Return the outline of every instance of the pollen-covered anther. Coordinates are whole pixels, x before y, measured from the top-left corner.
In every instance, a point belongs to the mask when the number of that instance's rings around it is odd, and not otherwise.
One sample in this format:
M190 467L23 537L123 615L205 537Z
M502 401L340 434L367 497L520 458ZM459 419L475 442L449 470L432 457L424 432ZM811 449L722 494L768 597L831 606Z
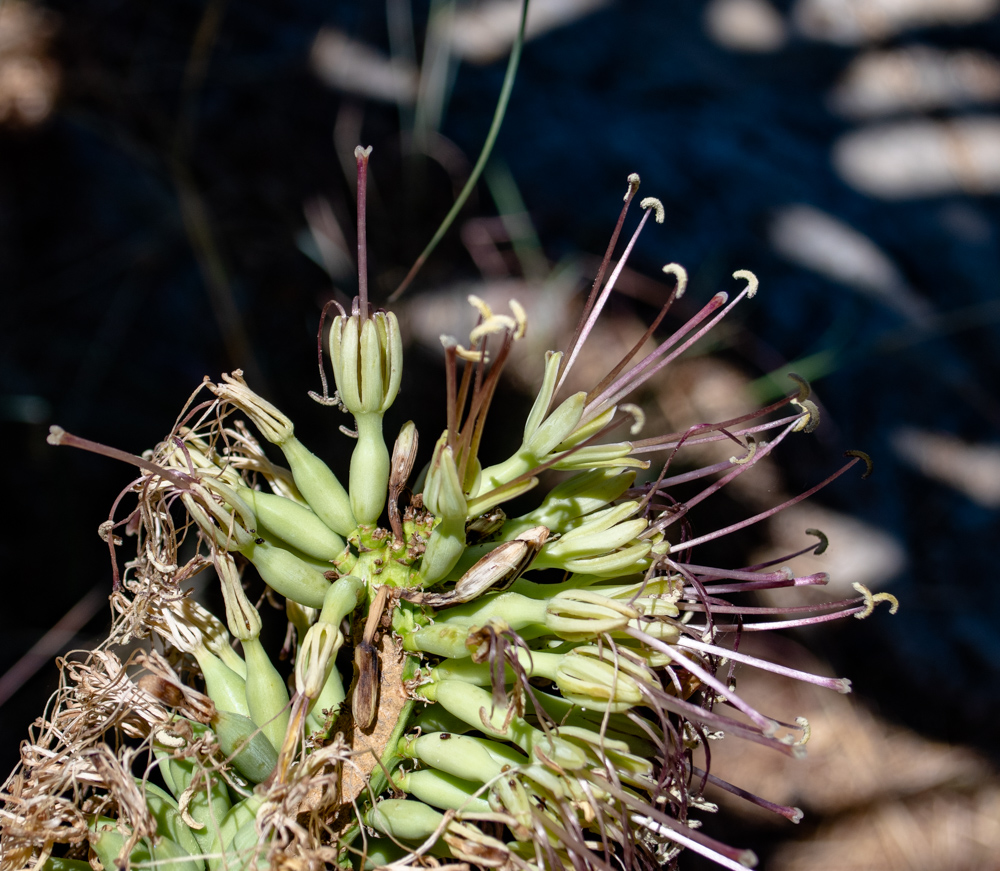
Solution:
M856 581L852 586L857 591L864 597L864 609L854 614L857 619L864 619L872 614L876 605L881 602L888 602L890 606L890 614L896 614L899 605L898 599L890 593L882 592L874 594L864 585Z
M685 268L679 264L675 263L670 263L662 266L662 271L666 274L675 275L677 286L675 294L675 299L680 299L684 294L686 290L688 282L688 274Z
M654 219L659 224L663 224L665 217L665 210L660 199L653 197L647 197L640 201L640 207L645 210L652 208L654 211Z
M632 416L633 422L629 429L630 435L637 435L644 427L646 420L646 415L640 406L632 403L621 403L618 408L621 411Z
M737 270L731 275L736 280L742 279L747 281L748 285L745 291L748 298L752 298L756 295L759 285L759 281L755 274L748 270Z
M792 398L791 403L802 408L805 413L793 428L793 432L799 432L812 433L819 426L820 420L820 415L818 407L815 403L807 399L801 400Z
M730 463L737 465L744 465L753 460L757 450L757 443L753 436L747 435L747 454L741 458L732 455L729 459Z
M787 373L788 378L796 382L799 387L799 392L795 399L800 403L808 398L811 394L811 385L804 377L792 372Z
M519 340L524 337L526 332L528 319L526 309L516 300L512 298L509 302L510 307L515 319L516 327L512 337L515 340Z
M636 173L631 173L627 178L627 180L629 187L623 199L627 202L636 192L640 184L640 176Z

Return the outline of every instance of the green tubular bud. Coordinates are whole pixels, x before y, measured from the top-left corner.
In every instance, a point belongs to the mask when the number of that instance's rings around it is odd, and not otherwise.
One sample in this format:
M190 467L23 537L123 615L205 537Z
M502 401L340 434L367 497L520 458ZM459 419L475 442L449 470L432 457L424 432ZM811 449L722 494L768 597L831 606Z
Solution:
M438 705L427 705L415 719L411 725L413 729L419 729L422 733L431 732L445 732L460 735L470 731L470 726Z
M362 601L366 588L364 581L355 576L345 575L333 582L325 594L319 618L320 621L331 624L335 627L339 627L344 618L355 610Z
M156 839L155 845L151 845L147 839L140 840L127 857L130 864L150 864L165 871L204 871L205 865L203 860L194 858L179 845L168 837L161 836ZM106 870L120 867L119 858L127 840L119 830L117 822L105 817L97 817L90 826L97 836L91 843L92 848Z
M420 572L426 586L443 578L452 570L465 548L466 542L465 524L468 512L468 505L452 450L447 445L447 432L438 439L424 484L423 495L425 507L441 521L433 530L421 561Z
M563 401L523 445L522 450L534 457L542 458L548 455L573 432L581 418L586 399L586 392L578 392Z
M383 838L376 840L369 840L365 847L363 871L376 871L376 869L383 869L404 858L410 851L393 843L388 838Z
M460 812L490 813L489 802L484 798L474 795L479 786L472 782L443 772L430 769L424 769L395 775L393 781L395 786L419 800L431 806L445 810L454 808Z
M418 759L423 764L456 777L473 777L481 783L486 783L502 774L503 764L494 760L484 747L470 737L442 732L405 737L399 741L397 752L405 758Z
M460 681L448 680L419 687L418 692L430 701L436 701L453 714L476 728L491 732L498 738L512 742L534 757L548 760L566 769L575 770L581 768L585 762L584 755L578 749L556 735L550 737L540 730L534 728L521 717L514 716L505 724L508 711L494 706L490 692Z
M229 668L203 645L193 647L192 651L204 676L206 684L206 692L220 711L227 711L246 716L250 715L246 700L245 680Z
M482 746L496 762L503 766L507 765L524 767L530 765L530 759L517 748L512 745L476 736L470 736L470 740L474 741Z
M256 820L256 815L264 801L263 795L251 794L250 796L234 805L221 821L214 839L207 863L209 871L227 867L227 850L232 844L237 834L248 822L252 824Z
M272 663L258 637L242 641L247 666L246 697L251 720L259 727L276 751L280 749L284 740L290 718L289 697L285 682Z
M157 824L157 833L174 841L189 855L199 855L202 849L192 830L181 817L176 800L164 790L152 783L142 781L136 778L145 799L146 805Z
M635 482L635 472L623 472L618 469L596 469L573 475L552 489L538 508L526 515L508 520L504 527L504 538L511 538L535 526L542 525L559 532L572 528L578 521L617 499Z
M444 519L432 532L421 560L420 574L425 585L429 586L446 577L458 562L466 547L465 532L465 516L461 518Z
M527 443L532 437L543 421L551 403L557 381L560 364L563 356L561 352L546 351L543 381L532 407L526 420L522 442Z
M324 462L313 454L292 435L279 446L283 452L291 470L296 485L309 506L328 528L345 537L358 526L348 494L334 474Z
M472 624L458 621L451 622L439 621L433 624L403 633L403 646L406 651L428 653L449 658L460 659L471 655L465 643L471 632Z
M226 711L219 710L212 724L222 751L232 762L237 771L253 783L259 783L267 779L277 763L277 752L255 723L248 717Z
M444 818L442 814L424 803L410 800L384 799L364 815L365 823L386 835L396 839L418 841L426 840L438 829Z
M652 548L652 544L648 542L639 542L623 549L597 556L563 560L562 564L566 571L587 573L607 577L618 577L624 574L631 574L646 567L645 561Z
M331 584L321 571L279 546L261 539L240 550L242 554L254 564L266 584L280 594L304 605L315 608L321 607L327 590Z
M224 866L227 871L244 871L254 868L265 871L270 867L267 857L269 846L262 841L256 827L256 819L246 821L237 831L226 850L226 861Z
M332 560L344 551L347 542L334 532L309 508L283 496L255 491L242 486L237 492L254 511L260 526L304 554L321 561Z

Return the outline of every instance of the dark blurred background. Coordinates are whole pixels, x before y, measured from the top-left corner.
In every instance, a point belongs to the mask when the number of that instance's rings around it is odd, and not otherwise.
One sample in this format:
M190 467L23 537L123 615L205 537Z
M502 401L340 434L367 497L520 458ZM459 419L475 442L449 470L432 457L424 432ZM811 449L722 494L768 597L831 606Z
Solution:
M843 478L816 498L814 513L760 530L763 550L818 524L832 537L828 568L847 595L855 579L900 597L900 613L789 639L855 681L857 707L840 710L860 737L828 752L833 771L850 765L851 748L871 740L862 780L825 803L805 790L788 798L812 813L802 827L772 826L727 807L727 838L756 847L770 868L995 868L1000 833L976 821L996 818L1000 792L991 770L1000 702L1000 588L994 567L1000 500L1000 113L1000 20L997 0L533 0L533 23L497 148L474 194L399 306L411 334L403 396L428 445L443 423L438 337L443 319L467 320L463 295L479 287L512 292L537 308L537 332L562 344L614 224L630 171L642 175L640 195L661 197L667 220L640 239L610 318L649 320L663 262L678 261L691 271L690 306L733 283L734 269L753 269L762 287L709 346L717 363L692 361L657 401L684 385L704 407L722 385L762 401L788 389L789 368L811 379L825 416L819 433L787 443L779 455L779 492L798 493L835 469L845 448L863 448L876 458L872 479ZM0 652L0 681L0 769L9 770L29 725L55 686L54 653L96 642L108 624L109 560L96 531L131 472L107 459L45 445L49 424L137 453L161 440L200 379L236 368L294 419L304 441L341 469L347 455L330 413L305 395L318 387L316 332L323 302L355 293L354 145L372 145L368 235L372 296L383 301L407 272L468 176L490 125L518 15L518 2L158 1L0 2L0 439L7 491L0 537L4 590ZM843 844L862 818L877 823L852 865ZM893 779L936 753L941 766L902 784ZM27 661L21 658L79 602L68 623ZM527 373L506 398L524 405L533 375Z

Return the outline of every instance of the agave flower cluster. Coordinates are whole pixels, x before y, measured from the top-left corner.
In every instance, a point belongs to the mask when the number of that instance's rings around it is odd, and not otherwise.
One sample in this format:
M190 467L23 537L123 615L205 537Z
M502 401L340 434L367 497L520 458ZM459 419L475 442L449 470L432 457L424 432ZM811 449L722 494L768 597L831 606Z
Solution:
M796 576L779 562L730 569L695 564L697 546L762 520L784 505L724 528L699 531L706 515L695 508L798 431L811 431L819 419L806 387L752 415L643 438L643 413L627 400L757 289L751 273L735 274L743 287L731 302L720 292L650 353L640 354L687 283L680 266L664 267L675 279L662 311L634 349L592 390L564 395L567 380L643 226L663 208L651 199L625 252L606 275L639 178L632 175L619 222L570 347L540 360L541 384L513 454L496 462L480 454L485 428L512 424L490 408L510 348L524 335L528 316L515 301L504 314L471 297L475 319L467 341L445 336L447 419L422 472L416 473L417 431L407 422L388 447L381 422L400 391L404 346L395 314L370 308L365 291L332 321L328 344L340 408L353 416L353 450L347 487L297 439L292 422L235 373L202 386L165 442L135 458L54 429L50 441L93 449L134 463L141 473L125 492L139 504L124 518L101 527L113 555L128 531L139 546L111 597L119 615L110 639L83 662L64 662L62 688L24 746L22 764L5 786L0 817L3 868L141 867L170 869L454 866L515 869L660 868L688 847L731 869L753 865L753 855L702 835L692 813L715 809L702 795L708 783L797 821L801 813L741 790L698 765L708 744L725 734L801 756L809 725L777 722L734 693L727 671L740 662L847 692L850 684L771 665L735 651L737 633L868 614L878 598L861 588L858 597L755 623L776 609L735 606L729 593L826 583L825 575ZM187 594L190 577L213 566L222 587L226 614L213 615ZM674 473L688 446L723 440L734 446L731 460ZM263 623L281 620L288 626L283 654L293 662L287 681L261 638ZM547 469L558 483L525 514L506 513L511 500L535 490ZM155 638L122 661L121 644L147 635ZM701 490L682 501L674 495L677 485L705 481ZM266 585L266 597L251 603L255 572ZM368 153L358 151L362 183ZM865 457L856 455L828 481Z

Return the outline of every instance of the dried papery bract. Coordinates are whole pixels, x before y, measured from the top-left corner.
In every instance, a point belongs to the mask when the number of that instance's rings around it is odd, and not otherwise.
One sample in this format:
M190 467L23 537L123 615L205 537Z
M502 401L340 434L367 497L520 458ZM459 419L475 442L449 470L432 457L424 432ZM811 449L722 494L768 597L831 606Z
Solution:
M758 288L753 274L737 270L738 294L717 293L680 324L668 328L671 306L687 289L687 272L675 263L665 266L664 304L642 338L594 385L562 394L650 216L662 221L663 205L651 197L618 262L611 263L640 179L631 175L618 225L569 346L540 360L540 386L524 422L494 408L498 381L529 316L515 300L501 312L472 295L469 338L443 337L446 415L416 481L418 432L407 422L389 448L381 423L401 384L403 342L395 314L372 307L367 297L364 195L369 152L359 148L359 297L331 326L329 348L339 405L356 419L348 486L297 438L292 421L235 372L201 386L161 445L139 458L55 430L51 439L124 460L139 469L101 531L114 553L132 533L138 546L111 598L117 616L109 641L77 660L64 661L61 688L23 749L21 766L4 786L0 845L3 870L43 865L50 855L170 869L354 867L363 861L399 869L427 865L514 869L653 869L674 863L681 850L694 850L727 869L747 868L756 857L699 832L698 815L716 810L705 790L721 789L796 823L803 813L747 791L709 768L712 741L741 739L793 758L803 756L810 724L739 695L733 679L736 668L757 668L845 693L850 682L771 663L737 650L742 634L870 615L890 595L858 588L858 597L823 604L754 606L743 593L826 584L826 573L798 575L787 564L799 554L825 550L826 537L812 529L798 552L761 565L705 566L700 546L761 523L870 459L860 452L807 492L722 527L711 522L713 497L778 454L781 444L819 426L818 408L798 375L794 392L755 412L670 433L648 434L638 394ZM225 607L220 619L189 596L192 577L215 570ZM282 596L286 599L285 667L264 639ZM512 429L521 441L508 457L482 457L492 427ZM705 464L691 447L724 442L724 459ZM554 487L515 516L548 471L559 476ZM148 647L122 663L114 645L144 639ZM269 459L256 434L283 453L288 469Z

